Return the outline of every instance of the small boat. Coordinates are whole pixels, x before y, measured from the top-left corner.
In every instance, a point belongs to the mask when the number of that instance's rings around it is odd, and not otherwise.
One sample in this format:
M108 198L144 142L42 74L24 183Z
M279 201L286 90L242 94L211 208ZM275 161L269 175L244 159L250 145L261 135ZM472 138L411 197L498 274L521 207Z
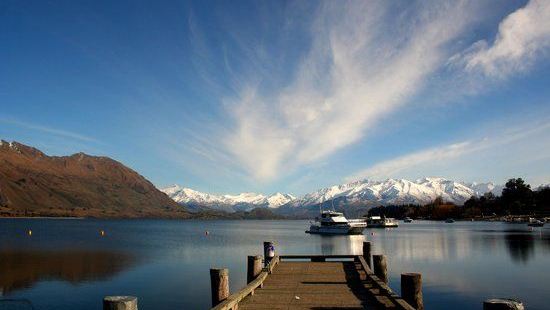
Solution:
M405 223L409 223L413 222L413 219L409 217L405 217L404 220Z
M355 235L362 234L367 225L365 221L361 219L352 219L348 220L342 213L333 211L321 211L321 216L316 218L315 222L311 223L310 229L306 233L314 234L331 235Z
M529 218L529 221L527 225L531 227L543 227L545 223L545 222L542 221L534 218Z
M453 223L456 221L454 219L450 218L446 220L445 223Z
M393 218L387 218L383 216L372 216L367 219L367 226L370 228L381 228L398 227L398 222Z

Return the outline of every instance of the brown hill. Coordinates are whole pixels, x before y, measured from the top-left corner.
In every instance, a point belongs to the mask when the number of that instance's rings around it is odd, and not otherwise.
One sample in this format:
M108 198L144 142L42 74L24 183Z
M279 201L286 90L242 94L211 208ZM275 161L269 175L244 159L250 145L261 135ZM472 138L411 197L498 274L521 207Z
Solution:
M146 179L131 169L116 161L107 157L90 156L83 153L59 157L46 155L37 149L15 142L9 143L1 140L0 147L0 216L72 216L97 217L188 217L189 213L163 193L158 190Z

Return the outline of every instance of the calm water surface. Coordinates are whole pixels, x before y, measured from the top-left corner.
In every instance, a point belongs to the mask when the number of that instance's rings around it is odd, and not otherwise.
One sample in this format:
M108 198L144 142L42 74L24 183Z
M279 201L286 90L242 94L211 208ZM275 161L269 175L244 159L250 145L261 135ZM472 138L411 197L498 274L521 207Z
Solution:
M308 221L199 221L0 219L0 299L26 299L37 309L101 309L101 298L106 295L134 295L139 297L140 309L206 309L210 307L209 267L229 267L231 291L235 291L244 286L246 275L246 255L262 254L262 241L275 241L276 252L286 254L360 254L363 240L372 240L375 252L388 255L391 287L399 291L400 272L422 272L424 283L424 300L427 309L481 309L483 300L490 297L515 297L521 299L529 309L550 309L550 227L529 229L525 224L458 222L451 224L418 221L410 224L401 223L398 229L368 229L363 236L345 236L327 237L304 234Z

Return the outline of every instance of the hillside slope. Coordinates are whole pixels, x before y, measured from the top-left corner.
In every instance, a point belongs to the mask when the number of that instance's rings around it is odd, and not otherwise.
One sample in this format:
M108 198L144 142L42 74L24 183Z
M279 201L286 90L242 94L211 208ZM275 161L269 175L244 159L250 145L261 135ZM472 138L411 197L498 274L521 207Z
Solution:
M49 156L34 148L15 142L0 141L0 216L72 216L95 217L188 217L189 213L165 194L156 189L150 182L133 170L110 158L93 156L82 153L61 157Z

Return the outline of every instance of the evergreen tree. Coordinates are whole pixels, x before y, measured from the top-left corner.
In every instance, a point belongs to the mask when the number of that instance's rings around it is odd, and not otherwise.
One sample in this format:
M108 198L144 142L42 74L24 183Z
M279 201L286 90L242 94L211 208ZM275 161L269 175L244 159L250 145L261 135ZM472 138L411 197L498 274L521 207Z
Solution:
M533 197L533 193L529 185L525 183L523 179L519 178L508 180L502 192L501 201L504 208L509 212L513 214L524 214L533 211L534 202Z

